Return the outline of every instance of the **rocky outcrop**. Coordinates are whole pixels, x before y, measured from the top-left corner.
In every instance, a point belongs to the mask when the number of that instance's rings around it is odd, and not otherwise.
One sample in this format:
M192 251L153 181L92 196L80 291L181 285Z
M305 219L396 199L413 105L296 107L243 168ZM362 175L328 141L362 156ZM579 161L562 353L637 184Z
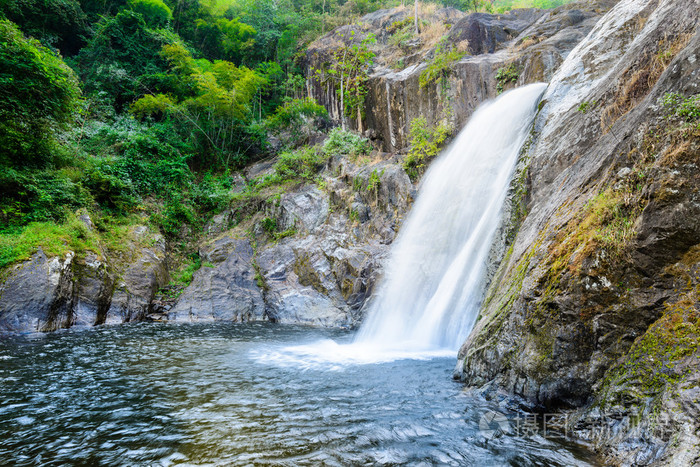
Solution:
M378 278L382 260L397 232L402 218L411 205L415 189L396 157L381 154L376 161L354 161L340 156L332 160L322 173L321 187L302 183L268 200L268 205L249 220L202 243L200 253L204 266L197 271L191 284L186 288L172 309L165 313L166 319L176 321L224 320L233 321L250 321L261 320L332 327L354 326L360 321L364 304L371 294ZM274 169L268 161L249 169L249 175L260 177ZM261 227L263 219L275 226L276 232L269 232ZM370 187L369 181L372 176L375 181Z
M152 310L153 301L159 289L167 284L169 280L167 264L165 239L161 235L153 233L145 226L137 226L131 229L132 238L124 257L115 259L113 269L116 277L113 294L110 305L103 321L99 320L97 324L117 324L132 321L142 321Z
M700 10L697 1L625 0L608 12L558 68L543 98L531 144L526 155L530 167L522 180L525 206L519 230L489 289L477 324L461 351L456 375L470 385L502 388L521 396L535 408L549 411L565 409L570 431L590 440L613 463L625 465L665 464L696 465L700 455L697 395L698 367L698 246L700 242L700 187L696 170L700 139L697 124L674 116L674 102L668 103L668 92L687 96L698 95L700 40L697 30Z
M118 255L107 252L96 253L89 250L80 256L69 250L64 256L47 257L41 248L28 261L17 264L2 272L3 278L0 288L0 332L44 332L77 326L91 326L108 323L119 323L142 320L146 317L158 289L168 283L164 241L160 234L152 234L146 226L134 226L124 252Z
M481 102L496 96L499 88L549 80L566 56L588 33L604 11L614 4L614 0L600 0L595 2L577 2L552 10L514 10L501 16L482 13L463 15L439 10L425 19L429 22L447 24L446 43L457 47L464 44L468 53L445 70L445 80L436 80L425 86L420 86L420 76L429 67L436 52L436 46L421 46L419 38L415 48L402 46L397 52L391 48L390 26L408 17L410 12L398 10L384 10L362 17L358 25L329 33L309 47L306 60L307 76L316 76L313 71L323 69L333 50L349 38L356 42L372 33L377 37L375 65L369 76L364 108L366 115L363 128L369 128L369 135L377 139L385 151L400 151L408 146L407 138L411 122L419 116L425 116L431 124L446 118L457 128L461 128ZM308 83L310 94L329 110L331 117L337 121L341 120L339 99L332 83L313 78ZM510 70L509 78L496 78L506 70ZM357 121L348 121L357 129Z
M63 258L56 257L48 259L41 249L29 261L16 265L5 273L5 278L0 286L0 329L7 331L31 332L52 330L62 327L67 327L71 324L70 305L72 298L72 278L71 267L74 255L70 253Z
M262 289L256 284L254 265L254 251L249 240L225 237L217 239L200 252L207 265L212 263L212 267L205 266L198 270L191 284L187 287L175 306L168 313L168 320L185 321L202 321L223 320L237 322L260 320L266 318Z
M74 259L72 266L73 286L75 290L71 310L73 317L72 326L91 326L106 322L108 311L113 302L114 276L110 272L106 263L99 258L97 254L90 252L83 257Z

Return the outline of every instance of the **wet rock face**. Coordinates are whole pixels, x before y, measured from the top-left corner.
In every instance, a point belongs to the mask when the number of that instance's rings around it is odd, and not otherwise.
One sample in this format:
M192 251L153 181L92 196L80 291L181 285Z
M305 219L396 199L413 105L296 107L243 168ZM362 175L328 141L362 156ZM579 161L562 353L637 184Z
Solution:
M29 261L16 265L6 272L6 277L0 286L0 331L32 332L50 330L66 327L70 324L70 304L72 300L71 267L73 255L69 254L64 258L47 258L40 249Z
M558 68L543 99L526 159L530 163L521 183L525 189L521 202L525 203L516 236L493 279L476 326L461 350L456 375L470 385L499 387L519 395L535 407L548 411L564 408L570 411L571 429L605 453L609 461L626 465L649 463L695 465L700 457L696 400L693 395L700 373L697 347L698 319L697 249L700 244L700 179L697 166L700 143L698 130L668 116L670 111L659 103L668 91L693 96L698 93L700 38L696 29L700 13L695 0L666 2L633 0L619 3L606 14ZM660 409L674 415L665 435L649 418ZM643 414L636 433L622 423L636 413ZM594 433L600 423L610 424L605 436Z
M102 321L110 304L112 288L112 278L105 265L92 252L84 258L75 258L74 254L69 252L63 257L47 258L41 249L28 261L12 267L9 271L5 271L6 279L0 289L0 331L25 332L49 331L76 326L92 326Z
M373 136L385 151L401 151L409 145L408 138L411 121L424 115L431 124L448 117L457 128L461 128L480 103L496 96L499 83L496 78L499 70L512 66L517 74L516 79L517 85L549 80L557 68L569 53L589 32L603 12L610 8L615 2L611 0L600 0L596 2L582 2L570 4L550 11L538 10L516 10L503 15L479 14L461 15L440 9L428 19L451 25L446 40L449 45L467 45L468 54L450 67L445 82L435 82L421 88L419 81L420 76L436 52L434 47L423 50L407 50L402 58L392 61L384 56L390 36L386 27L405 18L406 13L393 10L382 10L361 18L359 26L353 26L353 40L357 42L371 32L377 36L375 67L370 73L365 101L365 119L363 129L370 128ZM323 37L310 46L306 58L307 76L314 76L313 70L322 69L334 50L344 39L339 35L350 31L336 30ZM334 88L329 84L310 79L308 85L311 95L328 109L330 116L337 122L341 121L340 100ZM357 122L349 120L350 127L357 128ZM516 84L503 82L505 89Z
M73 312L74 317L72 326L92 326L98 324L102 324L105 320L112 301L112 296L114 288L114 279L108 270L106 263L93 253L89 253L84 257L73 262L74 289L78 292L74 294Z
M16 265L3 272L4 279L0 288L0 332L45 332L77 326L92 326L107 323L119 323L144 319L159 288L169 281L165 261L165 246L161 236L149 234L146 226L135 226L135 239L128 254L129 258L103 257L93 252L77 257L72 251L61 257L47 258L41 249L28 261ZM145 247L137 240L146 236L155 243L150 247Z
M147 226L138 226L132 229L137 241L130 250L127 258L117 262L114 268L116 277L111 303L103 320L97 324L117 324L126 322L143 320L152 309L152 303L158 290L169 282L169 275L167 269L164 238L159 234L149 232ZM148 235L152 237L152 246L143 246L138 243Z

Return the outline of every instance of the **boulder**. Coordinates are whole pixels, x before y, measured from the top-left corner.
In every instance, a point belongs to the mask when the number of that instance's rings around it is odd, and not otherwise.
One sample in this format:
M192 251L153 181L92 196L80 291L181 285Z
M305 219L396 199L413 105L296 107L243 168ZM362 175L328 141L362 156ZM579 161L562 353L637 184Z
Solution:
M72 266L74 255L71 251L61 258L55 257L49 259L40 248L28 261L14 265L4 272L4 279L0 284L0 331L25 332L49 331L70 326L72 321L72 305L73 299Z
M207 261L214 262L213 267L204 266L195 272L192 282L184 291L167 315L168 321L222 321L243 322L267 319L262 291L257 282L254 260L254 251L249 240L225 237L215 242L208 248L203 249L201 256Z

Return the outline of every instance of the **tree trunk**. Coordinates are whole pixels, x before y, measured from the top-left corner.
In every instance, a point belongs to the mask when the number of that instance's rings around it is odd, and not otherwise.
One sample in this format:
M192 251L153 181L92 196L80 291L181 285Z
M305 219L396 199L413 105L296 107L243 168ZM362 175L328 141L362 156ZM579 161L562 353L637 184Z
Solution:
M419 35L418 16L418 0L414 0L414 8L415 10L414 15L415 31L416 35Z
M342 73L341 72L340 101L341 99L339 115L340 113L341 124L342 130L345 131L346 129L345 125L344 112L344 77Z
M361 134L363 132L362 113L362 106L358 104L357 113L358 130Z

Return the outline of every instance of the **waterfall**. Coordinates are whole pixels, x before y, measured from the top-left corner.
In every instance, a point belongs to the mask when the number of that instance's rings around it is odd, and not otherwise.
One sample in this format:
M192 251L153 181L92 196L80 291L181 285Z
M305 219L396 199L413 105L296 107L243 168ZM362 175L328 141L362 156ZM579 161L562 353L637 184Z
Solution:
M377 294L371 300L367 317L353 343L343 345L329 339L309 344L286 347L277 351L269 349L254 355L259 360L284 366L291 365L306 369L321 366L339 369L349 364L381 363L405 358L422 359L444 356L454 356L474 324L484 294L486 263L519 153L528 135L539 99L546 88L546 84L533 84L510 91L480 107L450 146L432 163L421 184L418 197L395 242Z
M416 201L395 242L377 294L370 303L367 317L356 338L356 343L394 350L458 349L475 322L484 291L487 259L520 150L526 139L533 120L539 98L546 88L546 84L533 84L510 91L480 107L450 146L434 161L424 177Z

